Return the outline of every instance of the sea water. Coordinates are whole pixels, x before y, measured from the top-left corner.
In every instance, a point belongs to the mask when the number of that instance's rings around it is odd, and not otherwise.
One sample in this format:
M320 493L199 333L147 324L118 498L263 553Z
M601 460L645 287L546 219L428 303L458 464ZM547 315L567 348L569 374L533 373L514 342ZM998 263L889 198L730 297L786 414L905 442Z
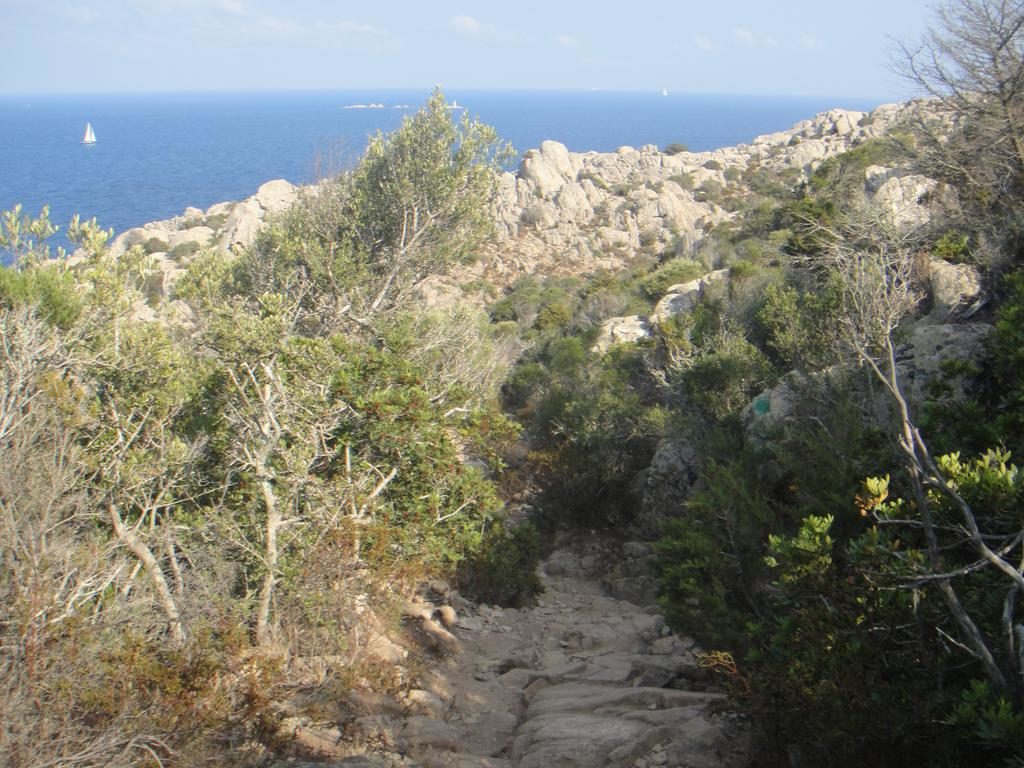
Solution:
M74 212L118 231L181 214L188 205L204 209L216 202L247 198L265 181L281 177L300 185L351 166L374 131L395 129L425 101L430 91L377 91L119 94L91 95L0 96L0 211L21 203L27 212L37 213L43 205L50 205L51 219L63 228ZM830 108L872 109L877 102L850 99L678 94L654 92L448 91L445 96L495 128L520 153L549 139L564 143L572 151L611 151L621 146L684 144L695 152L748 142L758 135L781 130ZM93 146L81 144L86 122L92 123L98 140Z

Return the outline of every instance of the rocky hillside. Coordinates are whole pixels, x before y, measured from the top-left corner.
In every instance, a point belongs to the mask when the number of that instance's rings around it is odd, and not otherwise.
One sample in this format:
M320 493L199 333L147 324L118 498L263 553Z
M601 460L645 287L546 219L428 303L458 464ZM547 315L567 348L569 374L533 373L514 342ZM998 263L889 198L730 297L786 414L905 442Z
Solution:
M501 288L528 274L567 275L621 268L639 254L688 253L710 229L736 216L721 205L722 192L745 195L752 175L763 169L796 186L824 161L884 135L912 117L922 107L919 103L882 105L869 113L836 109L797 124L788 130L758 137L749 144L697 153L682 151L669 154L653 146L623 147L612 153L572 153L552 140L526 152L516 172L503 174L494 206L496 238L476 263L425 281L420 290L428 303L449 303L466 297L460 286L480 279ZM205 211L189 207L181 216L124 231L114 241L115 252L139 244L155 257L151 294L173 300L173 287L194 254L202 247L214 247L225 252L251 244L266 217L292 204L302 194L315 194L316 187L298 188L281 179L268 182L245 201L217 203ZM900 168L870 167L864 178L865 197L894 220L917 224L929 215L926 209L948 201L948 194L934 195L935 182Z

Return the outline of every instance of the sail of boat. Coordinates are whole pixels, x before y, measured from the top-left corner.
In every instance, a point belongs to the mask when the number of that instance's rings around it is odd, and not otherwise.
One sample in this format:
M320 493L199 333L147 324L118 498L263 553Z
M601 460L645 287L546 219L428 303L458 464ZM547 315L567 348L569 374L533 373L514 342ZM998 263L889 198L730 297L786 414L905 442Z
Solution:
M97 140L93 129L90 123L87 122L84 135L81 143L86 144L95 144Z

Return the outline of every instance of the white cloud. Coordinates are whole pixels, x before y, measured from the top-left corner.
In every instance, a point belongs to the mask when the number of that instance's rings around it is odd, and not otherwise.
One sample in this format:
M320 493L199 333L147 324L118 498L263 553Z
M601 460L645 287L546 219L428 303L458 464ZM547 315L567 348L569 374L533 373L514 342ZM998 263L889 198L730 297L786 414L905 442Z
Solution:
M699 50L706 51L713 51L718 50L718 46L713 41L706 37L702 36L697 36L694 40L694 44Z
M577 38L571 35L565 34L561 34L556 37L557 44L563 48L572 49L576 49L582 47L581 41Z
M247 9L244 0L219 0L218 5L220 9L232 15L239 16L243 16L247 14Z
M369 24L348 21L330 22L316 21L313 26L314 29L330 31L347 34L370 35L381 35L386 33L382 30Z
M745 45L756 45L756 38L754 34L751 30L744 28L737 28L733 30L736 40Z
M774 48L779 48L781 45L778 39L771 37L764 37L761 42L765 47Z
M486 31L486 27L473 17L466 15L459 15L449 19L449 24L454 31L459 34L468 37L481 37Z
M815 49L823 47L823 42L816 36L812 34L802 34L800 38L800 46L809 49Z
M79 5L68 3L57 5L55 10L58 15L71 23L85 25L94 23L97 19L97 15L92 9Z

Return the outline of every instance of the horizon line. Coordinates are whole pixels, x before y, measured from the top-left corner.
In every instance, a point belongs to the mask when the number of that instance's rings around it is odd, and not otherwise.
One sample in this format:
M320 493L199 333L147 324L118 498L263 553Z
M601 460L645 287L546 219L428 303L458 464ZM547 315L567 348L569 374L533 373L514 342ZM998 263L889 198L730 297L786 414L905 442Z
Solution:
M664 86L635 88L601 87L583 87L477 86L441 86L442 91L502 93L645 94L661 96L663 88L669 92L669 96L723 96L745 98L821 99L870 101L880 104L912 100L921 96L889 94L836 94L694 90ZM244 87L188 88L122 89L87 91L61 91L57 90L25 91L0 91L0 98L147 96L172 95L265 94L338 93L353 92L368 93L397 92L417 92L430 93L436 86L335 86L329 87L302 87L248 88Z

